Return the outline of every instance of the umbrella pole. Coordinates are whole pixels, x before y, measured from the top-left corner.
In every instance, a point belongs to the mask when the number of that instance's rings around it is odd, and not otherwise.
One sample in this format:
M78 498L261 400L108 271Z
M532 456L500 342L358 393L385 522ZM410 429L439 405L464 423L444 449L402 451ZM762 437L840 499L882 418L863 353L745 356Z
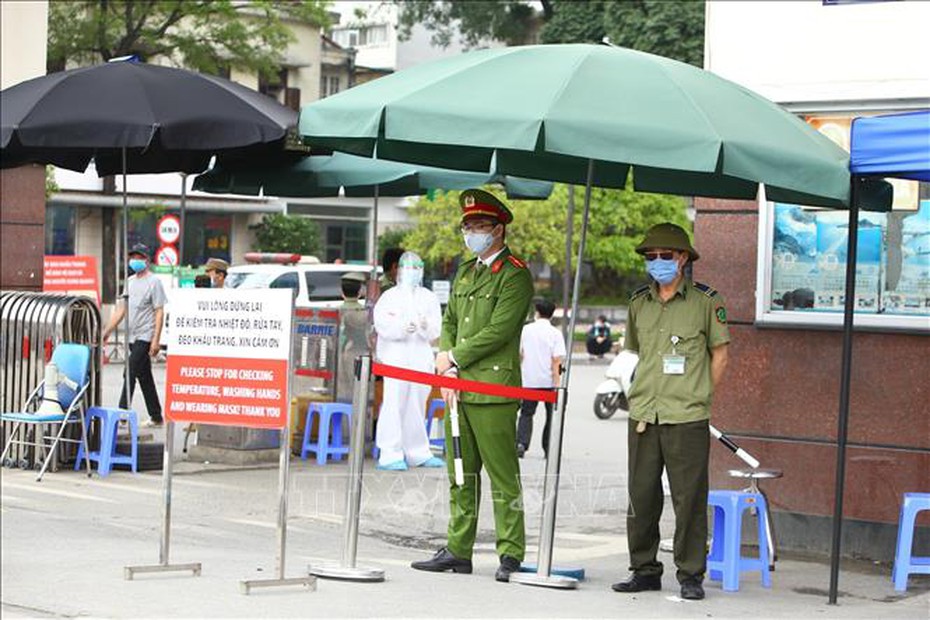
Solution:
M565 367L561 379L556 405L553 412L543 488L542 512L536 573L512 573L510 580L517 583L563 589L572 589L577 587L578 579L564 575L577 575L583 577L583 569L557 569L558 574L553 575L552 560L561 459L561 451L564 428L565 408L567 403L570 372L572 363L571 346L576 321L584 253L593 181L594 161L588 159L588 164L581 232L575 270L572 304L568 333L566 337L567 351Z
M848 230L843 333L840 397L838 417L836 474L828 604L835 605L837 601L840 553L842 544L842 523L846 457L850 393L853 337L853 318L855 299L855 283L857 256L859 207L858 202L858 178L854 175L851 180L850 203Z
M180 201L180 212L179 217L180 225L180 229L178 253L178 278L180 281L180 268L184 263L184 253L185 245L184 241L185 233L186 209L187 173L181 173L182 183Z
M123 319L124 335L123 349L124 355L124 396L127 409L132 409L130 380L131 376L129 354L130 356L129 335L129 285L128 280L129 276L128 257L128 216L127 159L126 146L121 149L122 165L122 211L123 219L122 223L123 241L123 292L122 296L125 311Z
M574 184L568 184L568 195L566 229L566 238L565 255L566 259L565 266L563 273L563 300L562 304L563 312L566 313L563 317L563 337L569 345L573 342L569 335L569 327L567 314L569 303L569 288L571 281L571 267L574 214L575 207L574 196ZM570 348L566 349L570 352Z

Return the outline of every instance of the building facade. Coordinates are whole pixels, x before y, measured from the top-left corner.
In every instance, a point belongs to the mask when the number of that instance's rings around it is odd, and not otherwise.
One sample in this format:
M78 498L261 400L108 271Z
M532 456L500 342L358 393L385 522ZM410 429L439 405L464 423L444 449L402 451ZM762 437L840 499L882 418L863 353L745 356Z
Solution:
M43 232L45 221L45 166L23 166L18 168L0 170L0 289L21 289L39 291L42 287L43 259ZM45 74L48 4L46 0L25 2L0 2L0 88L4 89L13 85Z
M767 202L762 195L758 201L696 200L695 238L703 258L695 265L695 278L718 287L728 300L728 315L733 339L727 376L714 401L714 422L767 467L783 470L784 478L762 482L770 501L780 547L828 553L831 543L840 383L842 316L847 214ZM928 184L895 182L895 204L892 213L862 214L860 221L855 329L845 488L843 554L880 560L892 559L902 492L930 491L930 206ZM918 2L707 2L705 68L754 90L802 117L848 150L850 121L853 117L930 107L930 41L926 36L930 4ZM713 451L712 484L716 489L746 486L727 472L741 465L728 451Z

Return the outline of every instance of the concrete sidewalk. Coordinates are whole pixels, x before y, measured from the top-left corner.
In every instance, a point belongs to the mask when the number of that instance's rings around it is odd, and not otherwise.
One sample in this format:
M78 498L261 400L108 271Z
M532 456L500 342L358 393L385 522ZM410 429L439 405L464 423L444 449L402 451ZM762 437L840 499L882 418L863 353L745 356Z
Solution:
M3 618L50 617L377 617L736 618L927 618L930 607L930 578L912 578L908 593L893 591L889 567L860 562L844 562L838 606L827 605L829 569L825 562L781 553L770 590L761 587L758 573L744 573L737 593L723 593L719 583L707 581L705 602L680 601L670 554L659 554L666 567L663 591L630 596L611 592L610 584L627 576L625 418L596 419L591 410L591 392L603 375L603 365L580 365L572 376L572 395L567 413L554 556L556 566L583 566L588 576L574 592L494 582L496 559L489 484L484 484L473 575L431 574L410 570L409 562L427 557L444 542L448 511L448 483L442 470L413 470L401 473L374 471L371 459L365 462L357 564L385 568L385 583L355 583L319 580L317 592L282 587L240 595L239 580L273 577L275 572L278 474L276 465L240 468L187 461L176 464L172 502L171 562L203 562L201 578L181 574L143 575L131 582L123 580L123 566L157 563L161 527L162 481L160 473L131 474L120 470L102 479L68 471L53 472L36 484L33 472L0 469L0 527L2 536L0 596ZM319 466L313 462L291 459L286 577L305 575L309 563L341 561L347 466L343 462ZM521 462L527 514L528 562L536 561L544 465L536 431L531 449ZM105 370L104 402L110 402L119 391L118 368ZM663 536L671 536L673 519L668 502L660 525ZM164 366L156 367L156 379L163 385Z
M887 568L854 562L844 564L839 605L827 606L828 567L822 562L780 557L770 590L761 587L758 574L744 573L739 593L722 593L719 583L706 582L707 599L702 602L681 601L670 569L662 591L629 596L613 593L608 585L626 575L626 547L619 514L597 517L597 506L579 510L592 488L570 488L561 496L555 551L555 565L585 567L588 578L573 592L494 582L493 524L489 514L482 514L473 575L425 574L408 568L411 561L426 557L444 541L447 489L442 471L365 472L358 565L382 567L388 575L385 583L355 583L319 580L317 592L282 587L245 596L238 593L238 580L272 577L275 569L276 469L223 470L187 464L175 478L171 558L175 562L203 562L201 578L177 574L142 576L131 582L122 579L124 565L156 563L160 528L161 476L118 472L101 479L61 471L36 484L30 471L2 471L2 609L4 618L47 617L552 617L577 618L612 617L655 618L724 617L927 618L930 601L930 581L913 579L908 593L894 593ZM341 560L343 538L341 521L346 465L322 466L296 461L292 470L288 535L287 576L304 575L308 564ZM532 483L542 470L542 459L526 461L528 508L539 489ZM530 536L529 562L535 558L539 511L529 510L527 525ZM667 567L671 564L669 554L660 554Z

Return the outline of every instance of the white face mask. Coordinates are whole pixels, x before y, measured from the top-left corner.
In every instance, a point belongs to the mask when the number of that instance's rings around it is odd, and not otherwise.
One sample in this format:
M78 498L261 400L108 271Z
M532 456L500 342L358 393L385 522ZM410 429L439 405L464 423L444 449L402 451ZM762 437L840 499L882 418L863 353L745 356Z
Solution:
M412 267L402 267L398 269L397 276L397 281L399 286L410 288L415 288L421 285L423 277L423 269Z
M468 232L463 233L464 241L467 248L476 255L480 255L486 251L493 244L493 234L490 232L481 233L477 232Z

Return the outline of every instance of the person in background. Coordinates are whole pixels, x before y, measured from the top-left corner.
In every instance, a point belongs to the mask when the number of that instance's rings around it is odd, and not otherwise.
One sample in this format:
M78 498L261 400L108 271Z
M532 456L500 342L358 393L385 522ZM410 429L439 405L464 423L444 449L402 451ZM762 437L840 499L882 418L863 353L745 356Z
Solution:
M612 345L610 330L610 326L605 315L600 315L586 334L586 347L587 351L590 355L602 358L605 353L609 352Z
M378 335L377 354L382 363L428 373L434 372L434 359L431 343L439 337L441 326L441 307L435 294L422 286L423 262L416 253L406 252L398 259L397 284L380 297L374 309L374 326ZM377 469L403 471L412 467L445 467L445 461L432 455L425 427L425 410L431 386L385 377L383 397L376 432L376 443L380 452Z
M145 425L152 427L161 427L163 422L161 405L152 372L151 358L159 353L166 297L161 281L149 271L150 250L144 245L137 242L128 252L129 266L133 273L127 283L128 298L128 340L130 344L129 363L129 384L124 380L119 402L120 409L129 409L136 381L141 387L150 420ZM102 334L104 344L126 315L127 307L121 300Z
M205 272L210 277L212 284L212 288L224 288L229 266L228 262L219 258L209 258L205 265Z
M629 502L626 525L632 577L611 586L616 592L627 593L661 589L662 563L656 559L660 540L659 521L663 507L662 470L667 472L675 515L674 556L681 599L704 599L703 580L706 569L707 517L710 406L713 395L727 365L729 336L724 298L712 287L690 280L688 266L700 258L683 229L669 222L651 227L636 251L644 257L651 282L631 294L624 348L639 354L639 361L629 394L628 455Z
M542 300L535 303L536 317L534 322L523 327L520 341L521 369L523 387L535 389L553 389L559 385L562 363L566 354L565 343L560 331L552 325L551 319L556 307L551 301ZM517 428L517 453L521 459L530 446L533 427L533 417L538 407L538 401L524 400L521 405ZM547 458L553 403L545 402L546 420L542 436L542 446Z
M383 273L380 279L380 293L382 294L392 287L396 285L399 260L405 251L403 248L392 247L385 250L382 256L381 264Z

